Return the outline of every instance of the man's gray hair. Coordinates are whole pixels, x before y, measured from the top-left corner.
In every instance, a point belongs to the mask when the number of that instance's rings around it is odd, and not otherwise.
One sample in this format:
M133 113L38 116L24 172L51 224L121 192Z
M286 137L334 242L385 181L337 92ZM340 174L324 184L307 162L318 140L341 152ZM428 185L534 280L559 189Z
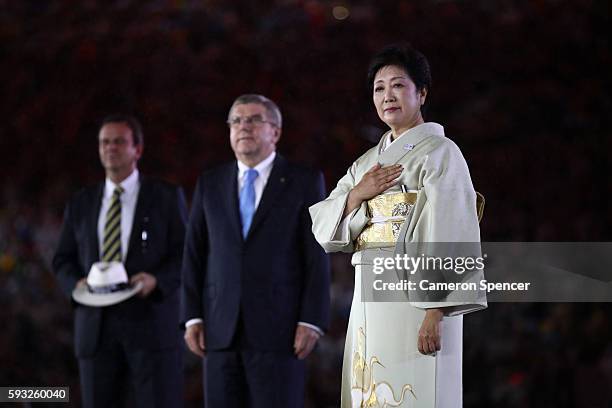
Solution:
M230 119L229 116L233 110L235 106L239 105L248 104L258 104L264 106L269 117L268 119L274 123L278 128L282 128L282 116L280 110L275 102L266 97L262 95L256 94L245 94L238 97L233 103L230 109L228 116L228 120Z

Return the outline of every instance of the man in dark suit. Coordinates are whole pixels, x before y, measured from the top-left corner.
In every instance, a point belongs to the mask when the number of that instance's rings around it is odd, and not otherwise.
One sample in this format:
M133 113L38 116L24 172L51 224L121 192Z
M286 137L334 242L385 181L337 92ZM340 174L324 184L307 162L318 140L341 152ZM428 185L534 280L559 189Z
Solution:
M312 236L308 207L324 198L323 178L320 173L290 163L274 152L281 133L281 114L275 103L261 95L243 95L234 102L229 114L230 142L237 160L202 174L197 184L187 233L183 269L182 321L186 324L185 341L192 352L204 358L204 379L206 408L287 408L302 407L304 398L304 361L329 323L329 266L327 257Z
M186 220L186 208L182 189L163 182L151 180L139 175L136 164L143 151L143 138L140 124L132 116L116 115L104 119L99 132L99 155L106 174L106 181L76 193L66 207L60 240L53 261L53 268L63 291L69 296L77 285L86 285L86 276L92 264L99 261L114 260L123 262L131 283L142 282L142 288L138 295L115 305L103 307L91 307L75 303L75 349L79 364L83 407L104 407L117 406L130 386L134 391L131 406L150 407L173 407L182 405L182 372L180 338L178 327L180 272Z

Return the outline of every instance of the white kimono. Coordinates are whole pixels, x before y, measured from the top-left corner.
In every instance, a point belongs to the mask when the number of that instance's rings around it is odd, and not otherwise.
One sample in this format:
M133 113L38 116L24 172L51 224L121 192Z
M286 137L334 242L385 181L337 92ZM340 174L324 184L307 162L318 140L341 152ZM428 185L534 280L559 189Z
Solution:
M481 292L474 300L454 299L451 292L442 302L362 302L361 276L364 262L372 257L363 256L368 250L355 252L351 262L355 268L355 288L344 352L341 408L358 407L381 407L453 408L462 406L462 314L486 308L486 299ZM402 253L402 243L437 242L480 242L475 193L466 163L458 147L444 135L443 127L435 123L425 123L406 131L390 144L390 132L386 133L378 144L355 161L327 199L310 207L315 238L327 252L354 252L354 241L369 221L366 202L343 221L343 215L349 191L360 181L364 174L377 163L387 166L398 163L405 167L398 183L418 192L413 209L407 217L395 249L396 253ZM441 322L441 351L433 355L421 355L417 348L418 332L425 315L425 308L444 307L445 315ZM482 278L482 270L475 275Z

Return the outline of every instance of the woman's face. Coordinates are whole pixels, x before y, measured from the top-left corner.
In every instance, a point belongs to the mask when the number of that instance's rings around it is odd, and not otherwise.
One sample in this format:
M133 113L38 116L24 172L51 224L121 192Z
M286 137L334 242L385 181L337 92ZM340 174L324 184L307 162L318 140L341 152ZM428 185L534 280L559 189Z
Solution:
M417 125L423 122L420 110L421 105L425 102L427 92L426 89L418 90L412 80L404 69L398 66L393 65L389 65L381 68L377 73L374 80L373 89L373 99L378 115L382 121L386 123L391 129L404 131Z

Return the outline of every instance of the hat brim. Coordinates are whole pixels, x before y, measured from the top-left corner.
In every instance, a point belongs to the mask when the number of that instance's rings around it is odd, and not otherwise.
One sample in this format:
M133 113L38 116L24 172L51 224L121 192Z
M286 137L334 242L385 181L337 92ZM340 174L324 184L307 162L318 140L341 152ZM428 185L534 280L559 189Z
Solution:
M90 293L86 285L81 285L74 289L72 293L72 298L77 302L84 305L98 307L108 306L120 303L132 297L142 289L143 283L138 281L134 286L126 290L105 294L98 294Z

